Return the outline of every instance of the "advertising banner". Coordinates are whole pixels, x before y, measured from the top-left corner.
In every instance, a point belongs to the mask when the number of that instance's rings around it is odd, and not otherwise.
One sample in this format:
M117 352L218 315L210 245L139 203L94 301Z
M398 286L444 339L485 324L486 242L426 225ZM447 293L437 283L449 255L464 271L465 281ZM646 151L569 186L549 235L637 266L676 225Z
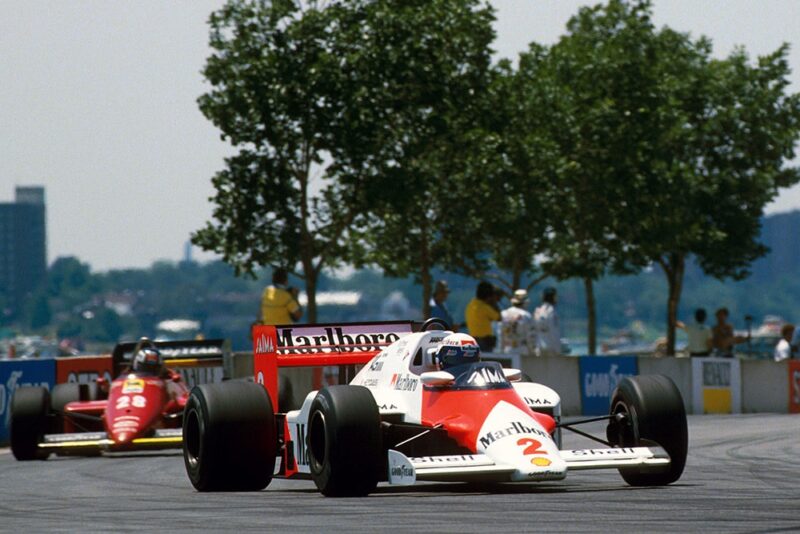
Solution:
M789 385L789 413L800 413L800 360L790 360L788 363Z
M633 356L581 356L579 362L582 411L583 415L604 415L609 413L610 401L614 390L621 379L627 376L634 376L638 374L637 358Z
M45 360L0 360L0 443L6 443L9 437L8 430L8 425L10 418L10 408L12 396L18 387L25 386L42 386L51 389L55 380L55 361L51 359Z
M725 358L692 358L692 378L693 410L694 414L718 414L741 413L741 368L739 359Z
M56 360L56 383L92 383L99 377L103 377L111 383L112 377L112 359L110 355L103 356L80 356L76 357L60 358Z

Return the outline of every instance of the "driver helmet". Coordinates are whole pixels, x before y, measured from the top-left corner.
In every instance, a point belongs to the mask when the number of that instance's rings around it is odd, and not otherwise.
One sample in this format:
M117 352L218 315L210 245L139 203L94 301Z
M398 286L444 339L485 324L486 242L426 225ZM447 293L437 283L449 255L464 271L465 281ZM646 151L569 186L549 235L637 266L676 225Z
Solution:
M480 361L480 349L475 339L471 335L460 333L454 333L445 337L436 354L436 358L442 370L468 363L472 363Z
M134 355L132 369L136 372L145 372L153 374L158 374L161 372L162 364L162 360L160 352L155 347L148 347L142 348Z

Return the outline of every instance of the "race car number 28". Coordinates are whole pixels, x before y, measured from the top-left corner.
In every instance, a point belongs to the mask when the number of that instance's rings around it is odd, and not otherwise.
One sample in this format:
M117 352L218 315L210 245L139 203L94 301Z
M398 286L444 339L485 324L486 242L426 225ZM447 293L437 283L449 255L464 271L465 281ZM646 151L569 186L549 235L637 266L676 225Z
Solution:
M115 407L117 409L123 409L127 408L131 406L138 408L143 408L146 404L146 397L139 395L135 395L133 396L122 396L118 398Z

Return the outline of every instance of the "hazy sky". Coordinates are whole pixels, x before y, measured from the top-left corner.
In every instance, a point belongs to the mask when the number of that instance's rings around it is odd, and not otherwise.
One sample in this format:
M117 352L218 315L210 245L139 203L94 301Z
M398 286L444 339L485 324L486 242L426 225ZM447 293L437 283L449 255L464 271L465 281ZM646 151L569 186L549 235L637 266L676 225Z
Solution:
M13 200L14 185L42 185L46 186L49 262L61 255L76 255L96 270L148 266L156 259L179 259L190 232L201 227L212 214L210 177L221 168L228 149L220 140L216 129L197 111L196 98L206 89L199 71L208 55L206 17L223 2L210 0L154 1L62 1L0 0L0 202ZM800 0L654 0L656 24L712 37L717 55L726 55L737 43L745 46L752 55L768 53L783 43L800 41ZM496 50L499 56L513 57L531 41L551 43L560 35L569 16L581 5L596 3L565 0L491 0L498 11ZM768 212L800 209L800 186L783 192ZM800 51L792 49L793 91L800 91Z

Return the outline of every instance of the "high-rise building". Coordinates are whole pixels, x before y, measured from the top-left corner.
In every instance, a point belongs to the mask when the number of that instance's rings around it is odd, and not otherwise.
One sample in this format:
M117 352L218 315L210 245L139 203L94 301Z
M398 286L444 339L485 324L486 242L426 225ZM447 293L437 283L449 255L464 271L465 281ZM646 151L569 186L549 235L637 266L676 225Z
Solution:
M0 296L4 302L2 314L16 316L23 308L25 301L38 286L44 282L46 275L47 262L46 255L46 230L44 188L37 186L16 187L15 202L0 203Z

